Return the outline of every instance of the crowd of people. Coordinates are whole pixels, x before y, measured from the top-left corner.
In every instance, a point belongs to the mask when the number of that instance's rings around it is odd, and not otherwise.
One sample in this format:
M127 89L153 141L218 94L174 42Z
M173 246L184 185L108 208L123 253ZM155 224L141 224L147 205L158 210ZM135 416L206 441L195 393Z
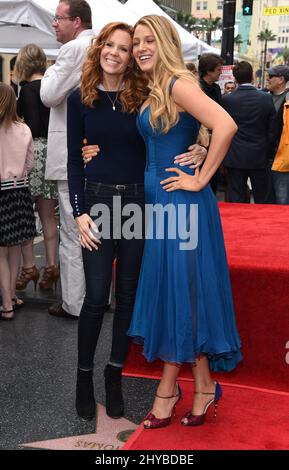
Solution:
M212 380L210 371L231 371L241 361L240 342L236 325L222 229L215 194L221 177L227 180L226 201L231 202L248 202L247 180L250 178L255 203L289 204L289 163L285 162L282 144L289 75L289 67L284 65L269 69L267 90L260 91L253 85L254 75L251 65L243 60L232 68L235 81L226 82L223 95L217 82L221 73L223 60L215 54L204 54L197 65L184 63L178 34L171 22L161 16L149 15L142 18L133 26L118 22L108 24L97 34L92 30L91 11L86 0L60 0L53 21L56 37L62 45L55 63L46 69L46 55L37 45L28 44L19 51L15 66L15 76L21 88L18 100L11 87L0 82L0 276L2 303L1 320L13 320L15 310L24 304L16 294L32 282L41 289L51 289L61 277L62 301L49 307L49 313L55 317L78 320L78 363L76 369L76 411L82 418L93 419L96 406L93 383L93 364L104 315L110 300L113 266L116 262L115 303L110 359L104 367L107 414L116 419L125 414L121 378L131 339L142 344L147 361L161 359L164 363L163 373L152 409L144 420L145 429L168 426L181 393L177 380L180 364L191 363L194 383L193 405L181 422L185 427L203 424L210 405L216 406L222 395L221 386ZM46 262L41 278L33 253L33 240L36 234L33 203L38 211L43 229ZM183 227L171 237L172 218L164 217L161 238L159 213L146 214L148 205L163 207L170 205L176 210L176 225ZM134 237L128 229L132 208L140 209L135 223L142 228ZM57 263L58 235L55 214L57 200L60 214L59 267ZM194 227L196 244L190 243Z

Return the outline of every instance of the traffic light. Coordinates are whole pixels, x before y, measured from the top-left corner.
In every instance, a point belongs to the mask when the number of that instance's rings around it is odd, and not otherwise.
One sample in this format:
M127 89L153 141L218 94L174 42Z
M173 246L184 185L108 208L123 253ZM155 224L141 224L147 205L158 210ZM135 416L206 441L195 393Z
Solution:
M242 7L242 14L245 16L251 16L253 12L253 0L243 0Z

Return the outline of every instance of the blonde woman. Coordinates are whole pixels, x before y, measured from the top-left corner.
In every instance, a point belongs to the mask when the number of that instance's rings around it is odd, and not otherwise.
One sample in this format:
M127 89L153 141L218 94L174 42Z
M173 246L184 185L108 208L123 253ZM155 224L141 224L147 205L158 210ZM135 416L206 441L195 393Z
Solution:
M40 97L40 91L41 81L46 69L46 56L43 50L35 44L28 44L21 49L16 60L14 73L16 78L21 86L20 94L17 104L17 109L19 116L23 117L26 124L30 127L34 141L36 166L31 174L29 180L29 188L32 196L36 202L36 206L42 225L44 237L46 264L44 268L42 277L39 282L39 288L43 290L50 289L57 281L59 277L58 267L56 265L56 256L58 244L58 237L57 226L54 211L57 200L57 191L56 184L50 181L46 181L44 176L45 172L47 149L47 138L49 118L49 109L42 104ZM39 272L35 265L35 260L33 250L33 238L22 245L23 266L21 273L17 280L17 290L24 290L30 281L34 281L35 289L39 276ZM20 303L20 299L16 302Z
M192 408L182 419L182 425L191 426L203 424L210 405L217 404L222 394L221 386L212 380L210 370L223 371L232 370L241 359L240 344L235 322L230 283L221 224L216 200L208 182L222 161L237 129L235 123L225 111L201 91L196 79L186 68L182 58L180 42L177 32L169 20L153 14L140 19L134 29L133 54L138 66L149 81L150 92L139 113L138 125L147 146L147 172L151 174L150 185L144 188L150 193L150 202L162 207L174 207L176 225L187 232L184 236L178 229L175 236L171 237L174 218L164 218L164 236L160 239L158 213L149 223L153 236L146 241L131 325L128 334L143 344L143 353L148 361L159 359L164 361L163 373L152 409L144 421L144 427L148 429L164 427L170 424L174 409L182 394L177 383L180 364L187 362L191 363L195 384ZM183 171L174 165L174 155L185 150L192 139L197 139L200 123L213 131L208 155L200 172L187 168Z

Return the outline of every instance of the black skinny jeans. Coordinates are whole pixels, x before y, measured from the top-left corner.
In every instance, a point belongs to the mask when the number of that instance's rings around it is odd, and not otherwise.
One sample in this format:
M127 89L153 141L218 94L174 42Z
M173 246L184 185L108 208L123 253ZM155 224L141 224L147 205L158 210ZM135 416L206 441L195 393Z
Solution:
M95 209L95 204L104 204L109 210L109 215L103 219L106 223L110 221L110 237L101 239L101 244L98 250L89 251L88 249L82 249L86 286L86 293L79 320L78 331L78 366L82 369L92 369L95 351L103 320L105 309L108 302L112 277L113 262L116 257L116 277L115 296L116 304L113 325L111 354L109 362L122 367L127 356L130 341L126 333L129 327L133 309L144 244L143 231L140 238L126 239L122 233L119 239L115 234L113 239L113 228L119 232L124 223L128 220L129 216L122 216L113 227L113 220L117 211L113 210L113 196L122 196L118 200L120 210L127 204L138 204L142 211L142 227L144 220L144 191L143 184L118 185L117 186L86 182L85 198L86 212L95 220L92 213ZM103 226L98 227L103 230Z

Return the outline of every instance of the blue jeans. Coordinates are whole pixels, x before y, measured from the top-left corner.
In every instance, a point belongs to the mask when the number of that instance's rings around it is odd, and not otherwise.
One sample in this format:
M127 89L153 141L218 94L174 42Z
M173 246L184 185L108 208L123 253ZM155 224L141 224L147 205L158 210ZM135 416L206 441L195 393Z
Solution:
M274 190L277 204L289 204L289 172L284 172L272 171L272 177Z
M120 238L101 238L101 244L98 250L89 251L88 249L82 249L86 286L86 293L79 320L78 335L78 364L81 369L93 369L93 360L106 306L108 302L112 277L113 262L116 258L116 275L115 298L116 305L113 324L112 343L110 363L120 366L124 364L129 349L129 338L126 334L130 324L141 263L144 243L144 237L127 239L121 234ZM121 196L121 210L127 204L133 203L140 205L144 216L144 189L143 184L120 185L117 190L115 186L88 182L86 186L85 197L86 211L89 215L94 204L103 204L110 209L110 220L112 223L114 215L113 210L113 196ZM128 217L122 216L119 220L122 227Z

